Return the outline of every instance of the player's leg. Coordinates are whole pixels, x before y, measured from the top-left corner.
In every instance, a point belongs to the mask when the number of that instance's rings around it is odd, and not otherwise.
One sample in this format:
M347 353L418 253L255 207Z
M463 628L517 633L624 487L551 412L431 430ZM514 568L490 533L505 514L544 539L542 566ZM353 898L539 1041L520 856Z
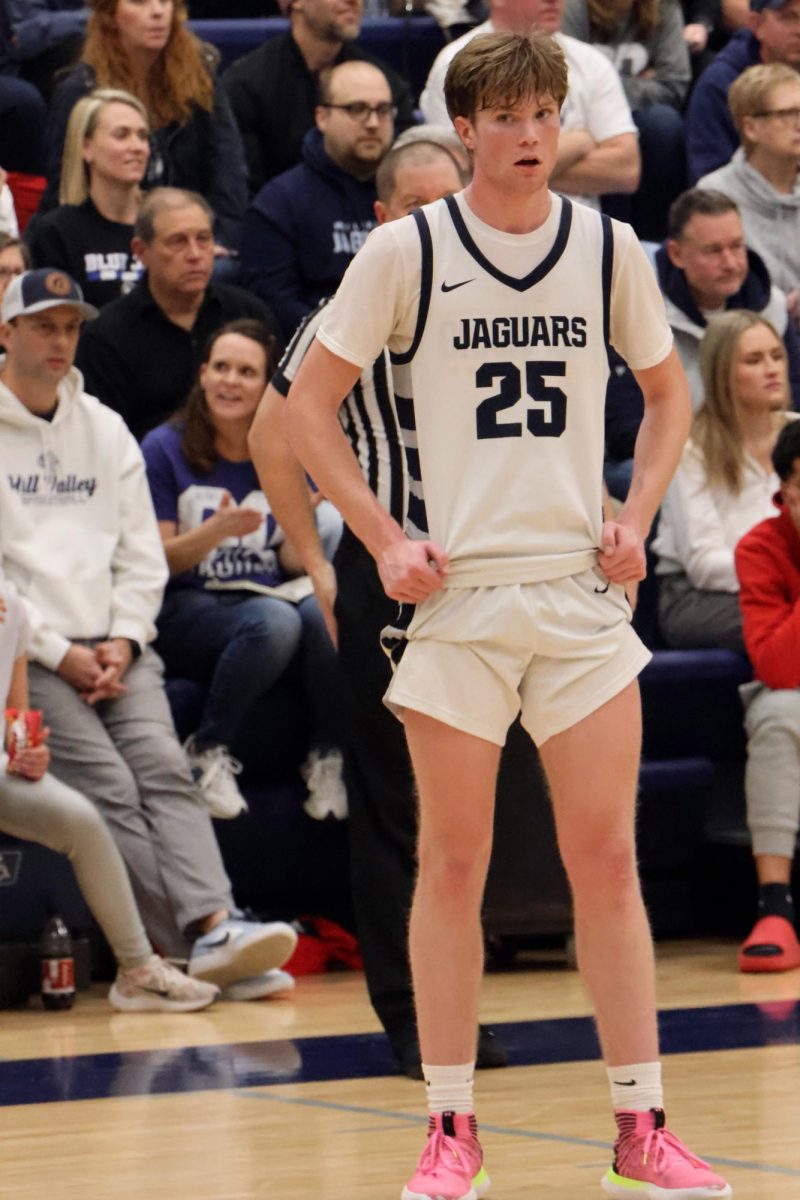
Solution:
M655 977L652 941L641 894L635 855L635 807L641 728L638 686L634 681L582 720L545 741L539 749L551 789L560 849L573 891L577 953L580 971L594 1003L602 1051L607 1065L619 1135L615 1147L615 1164L602 1181L607 1194L623 1198L638 1194L652 1200L673 1194L683 1200L731 1196L729 1186L665 1129L656 1022Z
M403 1192L404 1200L422 1200L442 1194L457 1200L473 1200L489 1188L472 1113L472 1093L479 990L484 960L480 908L491 849L494 797L500 746L447 725L421 713L406 709L404 720L419 793L418 876L410 919L410 952L421 1051L431 1117L429 1141L416 1173Z

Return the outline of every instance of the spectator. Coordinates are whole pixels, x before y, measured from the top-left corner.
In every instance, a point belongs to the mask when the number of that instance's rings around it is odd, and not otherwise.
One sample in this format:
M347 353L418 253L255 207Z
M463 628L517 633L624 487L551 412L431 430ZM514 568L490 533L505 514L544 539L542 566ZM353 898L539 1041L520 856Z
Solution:
M747 814L759 887L758 919L739 952L739 968L745 972L774 972L800 967L800 946L794 929L795 911L791 887L791 875L800 824L800 662L798 629L800 603L800 422L789 423L780 433L771 458L781 486L775 501L778 510L748 532L736 546L735 558L746 647L756 681L742 688L748 744L745 784Z
M154 954L137 911L125 866L102 817L85 797L46 773L50 756L46 744L48 730L44 727L42 744L16 751L12 761L6 751L0 751L0 830L9 835L38 842L69 857L82 893L110 945L118 965L117 976L108 996L113 1007L125 1011L195 1011L209 1006L220 992L216 985L192 979ZM5 707L23 713L29 709L26 651L29 627L24 605L12 585L0 580L0 693Z
M413 1078L422 1078L407 947L407 924L416 869L417 818L415 789L403 730L381 701L392 672L389 661L380 646L380 630L395 619L397 607L384 592L371 556L349 529L345 529L332 571L320 540L303 473L283 435L283 400L328 310L327 301L308 317L283 359L266 392L250 433L251 452L270 502L302 558L332 629L336 630L345 715L352 733L345 750L350 811L350 851L353 900L370 999L389 1039L400 1070ZM340 418L365 476L384 507L397 521L404 521L409 485L402 442L391 402L391 366L388 349L364 369L356 386L341 406ZM376 214L379 223L401 219L415 208L460 190L462 181L447 149L417 141L393 148L378 168ZM508 1057L490 1030L480 1028L477 1066L504 1066Z
M0 507L3 533L0 568L24 596L32 629L29 641L31 700L50 720L53 774L66 785L80 787L105 818L125 862L148 935L166 957L188 958L190 975L218 984L232 998L268 993L286 981L273 975L296 945L296 935L289 925L247 923L236 909L209 817L200 801L171 720L158 657L150 647L167 571L139 448L120 418L83 391L80 373L71 367L81 319L92 314L71 277L48 269L28 272L13 281L3 299L0 331L8 353L0 361Z
M403 129L414 123L414 99L407 81L354 41L359 36L364 0L351 0L345 7L336 0L293 0L289 7L290 31L265 41L260 47L231 64L221 80L228 96L244 142L250 194L254 196L268 180L301 162L305 134L315 126L321 74L340 63L363 60L379 68L390 82L393 102L398 111L396 128Z
M794 324L789 320L786 296L772 285L766 268L756 253L746 249L742 224L735 202L721 193L694 188L684 193L670 206L668 239L654 253L654 262L676 346L689 381L693 405L696 410L704 396L699 360L701 342L710 318L728 309L744 308L756 312L772 324L782 336L787 354L791 397L795 408L800 404L800 344ZM606 480L612 495L624 498L631 475L633 448L644 408L640 390L623 360L614 351L606 399Z
M27 246L17 238L4 233L0 233L0 302L11 280L31 267L30 256Z
M80 55L87 15L83 0L5 0L5 20L0 27L0 69L12 72L35 86L47 102L50 98L55 74L75 62Z
M611 6L595 0L565 0L562 28L564 32L594 46L608 58L618 72L638 131L642 164L641 181L635 196L623 202L624 210L614 214L630 220L641 238L658 241L665 235L668 206L686 186L685 141L682 111L691 76L682 12L677 0L627 0Z
M100 316L83 330L76 360L89 390L121 415L137 438L174 413L191 388L207 337L228 320L249 316L271 323L271 317L263 303L240 288L213 280L213 239L211 211L202 196L177 189L162 188L147 193L136 220L132 249L147 271L130 293L106 306Z
M7 173L0 166L0 234L14 238L18 238L19 230L13 196L7 182Z
M311 719L311 752L304 770L310 792L306 811L318 817L347 815L338 730L339 690L336 677L335 652L310 585L293 594L285 582L299 571L298 561L270 511L249 454L247 438L256 408L277 362L276 343L262 324L249 319L226 324L212 336L196 383L183 410L172 421L148 433L142 447L153 500L169 568L170 581L158 623L158 648L169 674L198 681L208 686L199 726L185 748L204 801L214 817L236 817L246 806L234 780L241 767L228 754L239 730L251 717L254 703L274 685L293 660L300 660Z
M40 93L33 85L13 76L0 72L0 162L6 170L34 176L41 176L45 169L45 152L43 132L47 114L46 105Z
M785 292L794 310L800 285L800 183L797 178L800 158L800 75L791 67L777 63L749 68L731 85L728 101L742 144L729 163L701 179L697 185L724 193L736 202L741 216L747 245L763 259L773 282Z
M68 118L77 100L98 87L120 88L140 98L148 114L151 133L151 152L144 188L164 185L192 190L204 196L216 215L215 233L221 248L238 249L239 228L246 201L246 175L241 140L225 94L216 86L213 74L214 56L186 27L187 15L184 0L92 0L82 60L63 79L54 93L47 130L47 188L42 199L42 212L56 206L61 172L61 162Z
M800 0L750 0L750 28L740 29L720 52L714 61L700 76L692 92L686 116L687 156L690 184L729 162L739 145L739 139L727 102L728 92L735 79L750 66L780 62L795 68L800 67Z
M88 302L99 308L131 290L144 269L130 247L142 195L140 184L146 171L150 151L146 110L139 100L127 93L113 89L99 89L76 103L68 121L58 208L32 220L26 235L35 267L51 266L63 270L77 280Z
M770 512L777 484L770 458L777 435L789 419L786 352L782 341L772 325L756 313L736 309L712 320L700 346L704 399L694 418L690 439L662 506L658 532L652 546L658 557L660 630L668 645L677 649L720 646L736 650L744 649L733 551L739 539Z
M699 75L714 59L717 50L728 41L729 31L725 26L720 0L682 0L681 4L684 21L683 37L689 51L692 80L696 80ZM747 0L735 0L746 8Z
M265 184L246 213L242 235L243 254L241 283L271 305L287 341L303 318L336 288L349 263L374 225L375 171L392 143L395 110L388 81L380 69L365 62L347 62L336 67L321 80L320 101L316 110L316 128L305 134L302 163Z
M535 29L552 34L565 54L569 71L569 91L561 111L561 136L559 140L558 161L550 180L556 190L576 197L597 208L599 195L606 192L631 193L636 191L640 180L640 163L635 125L618 76L611 65L599 51L559 31L564 0L490 0L490 19L444 47L433 63L419 103L427 123L450 124L444 100L444 82L448 66L458 51L479 33L507 30L525 34Z

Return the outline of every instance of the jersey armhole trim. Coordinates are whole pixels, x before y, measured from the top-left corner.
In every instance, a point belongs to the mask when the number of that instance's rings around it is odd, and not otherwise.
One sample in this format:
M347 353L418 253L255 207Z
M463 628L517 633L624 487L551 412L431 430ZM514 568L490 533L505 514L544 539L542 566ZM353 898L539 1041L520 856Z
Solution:
M610 334L610 323L611 289L613 270L614 242L613 227L610 218L603 213L601 217L602 231L602 249L601 272L603 311L603 334L610 368L612 364Z
M418 209L411 214L416 224L421 244L421 266L419 303L416 324L412 342L407 351L400 353L390 352L391 362L399 364L406 364L412 360L420 344L427 320L430 305L433 271L433 242L426 215Z
M538 283L555 267L565 250L572 222L572 205L569 199L562 197L562 208L555 240L548 254L527 276L520 278L510 276L499 270L482 252L474 241L468 229L454 196L447 196L445 201L456 231L464 247L473 259L489 274L503 284L519 292L526 291Z

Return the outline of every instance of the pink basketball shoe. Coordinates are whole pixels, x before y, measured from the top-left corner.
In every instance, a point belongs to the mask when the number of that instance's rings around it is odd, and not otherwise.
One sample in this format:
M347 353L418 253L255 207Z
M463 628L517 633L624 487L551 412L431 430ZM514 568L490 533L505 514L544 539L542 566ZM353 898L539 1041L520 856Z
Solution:
M621 1200L632 1200L636 1196L652 1200L728 1200L732 1195L732 1189L723 1178L713 1173L708 1165L688 1150L679 1139L666 1128L664 1110L652 1109L647 1112L620 1110L615 1113L619 1134L614 1146L614 1164L600 1182L606 1194Z
M489 1191L490 1181L483 1165L483 1154L477 1135L477 1123L474 1115L447 1112L430 1116L427 1143L420 1157L415 1174L402 1191L401 1200L478 1200Z

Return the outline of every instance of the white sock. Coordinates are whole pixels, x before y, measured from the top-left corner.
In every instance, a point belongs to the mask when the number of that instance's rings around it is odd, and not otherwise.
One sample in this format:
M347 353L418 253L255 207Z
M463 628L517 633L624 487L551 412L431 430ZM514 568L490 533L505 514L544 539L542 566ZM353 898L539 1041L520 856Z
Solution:
M607 1073L611 1090L612 1103L614 1110L647 1111L653 1108L663 1109L663 1090L661 1080L661 1062L656 1062L608 1067Z
M426 1086L428 1111L433 1114L449 1111L461 1114L469 1114L474 1112L473 1092L475 1062L469 1062L464 1064L444 1066L421 1064Z

